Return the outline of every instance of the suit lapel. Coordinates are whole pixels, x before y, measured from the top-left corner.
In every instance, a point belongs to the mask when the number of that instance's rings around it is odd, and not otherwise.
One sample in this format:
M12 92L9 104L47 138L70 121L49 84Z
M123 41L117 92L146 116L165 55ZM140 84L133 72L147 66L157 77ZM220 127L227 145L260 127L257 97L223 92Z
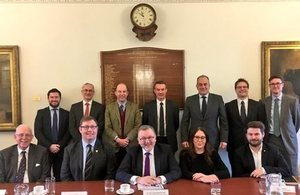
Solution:
M30 182L32 178L30 173L34 173L34 170L35 166L36 166L39 164L35 164L35 154L36 156L35 151L36 149L34 145L32 144L30 144L28 156L28 171L27 169L29 181Z
M268 165L267 164L268 154L267 149L264 144L262 150L261 162L262 160L261 164L262 162L262 166Z
M16 177L18 166L18 152L17 145L16 145L11 157L11 163L14 163L14 167L12 171L14 173L12 174L14 178Z
M158 149L157 145L155 145L154 150L154 154L155 170L156 176L160 175L160 171L161 173L160 168L161 170L160 163L160 155L159 157L160 153L159 148ZM167 163L166 161L165 163Z
M253 171L255 168L254 159L252 153L250 149L250 147L248 144L246 147L246 152L245 150L246 154L245 157L247 157L247 159L250 164L250 167Z
M142 176L143 174L143 151L141 147L139 145L137 156L137 170L138 174Z

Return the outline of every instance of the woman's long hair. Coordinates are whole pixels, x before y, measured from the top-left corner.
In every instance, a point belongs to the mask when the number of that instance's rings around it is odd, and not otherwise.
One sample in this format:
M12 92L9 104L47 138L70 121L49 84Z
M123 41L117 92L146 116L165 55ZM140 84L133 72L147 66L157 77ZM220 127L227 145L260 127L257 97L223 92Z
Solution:
M189 146L188 151L191 157L196 158L197 154L195 150L195 146L193 141L194 139L195 134L199 131L203 132L206 138L206 142L204 148L204 158L207 163L211 168L212 166L213 168L214 164L211 158L212 154L214 150L214 149L209 142L209 138L207 133L205 129L202 127L198 127L191 133L189 141Z

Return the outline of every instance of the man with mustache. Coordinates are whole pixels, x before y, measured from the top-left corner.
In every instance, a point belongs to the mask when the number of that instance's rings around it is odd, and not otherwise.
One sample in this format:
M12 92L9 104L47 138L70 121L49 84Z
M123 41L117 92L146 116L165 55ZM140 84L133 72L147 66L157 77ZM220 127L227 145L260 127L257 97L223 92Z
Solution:
M232 165L233 177L252 177L259 178L267 174L272 173L281 173L282 177L287 177L291 176L287 163L278 149L269 146L263 142L263 138L265 134L265 127L263 123L259 121L253 121L248 123L247 127L246 136L248 143L242 146L235 151L234 159Z

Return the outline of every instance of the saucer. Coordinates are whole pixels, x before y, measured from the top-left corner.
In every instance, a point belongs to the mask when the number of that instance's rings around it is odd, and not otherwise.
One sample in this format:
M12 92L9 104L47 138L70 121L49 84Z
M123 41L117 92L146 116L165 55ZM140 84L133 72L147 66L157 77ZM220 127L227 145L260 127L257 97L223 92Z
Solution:
M130 188L130 191L127 193L121 192L121 191L119 188L116 192L116 193L122 195L133 194L134 193L134 189Z
M43 190L43 192L38 194L34 194L32 190L29 194L30 195L46 195L48 191L49 190Z

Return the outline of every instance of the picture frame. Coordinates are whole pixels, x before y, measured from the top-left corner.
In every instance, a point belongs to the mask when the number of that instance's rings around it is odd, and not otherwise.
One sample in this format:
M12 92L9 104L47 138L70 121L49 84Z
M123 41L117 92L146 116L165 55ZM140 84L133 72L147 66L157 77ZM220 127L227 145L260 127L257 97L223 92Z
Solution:
M263 98L264 98L270 95L269 87L269 83L268 79L273 75L279 75L283 77L285 86L284 84L283 93L295 96L299 98L300 94L300 41L273 41L271 42L262 42L261 47L262 71L261 69L262 77L262 89L261 93Z
M21 113L20 90L20 84L19 61L19 51L18 46L12 45L14 46L0 46L0 95L1 93L0 100L0 131L10 131L15 129L21 122Z

